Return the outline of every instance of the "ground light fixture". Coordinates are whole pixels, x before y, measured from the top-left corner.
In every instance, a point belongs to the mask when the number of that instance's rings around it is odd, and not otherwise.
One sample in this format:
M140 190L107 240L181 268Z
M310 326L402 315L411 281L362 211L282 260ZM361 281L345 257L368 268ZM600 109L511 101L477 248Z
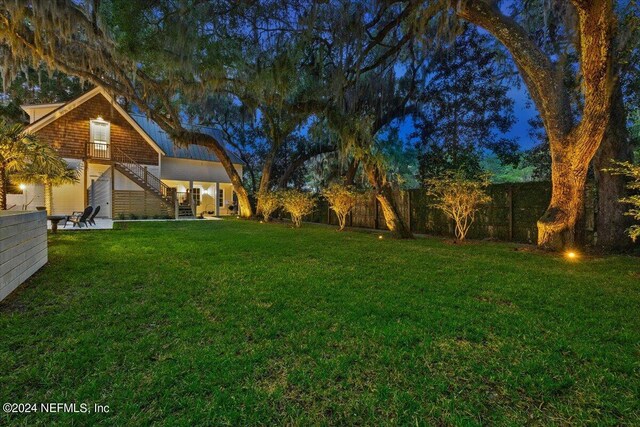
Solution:
M26 189L26 185L24 184L19 184L19 189L23 191Z
M573 250L569 250L564 253L565 258L566 258L570 260L576 260L578 257L578 253Z
M383 235L379 235L378 238L379 239L383 239Z

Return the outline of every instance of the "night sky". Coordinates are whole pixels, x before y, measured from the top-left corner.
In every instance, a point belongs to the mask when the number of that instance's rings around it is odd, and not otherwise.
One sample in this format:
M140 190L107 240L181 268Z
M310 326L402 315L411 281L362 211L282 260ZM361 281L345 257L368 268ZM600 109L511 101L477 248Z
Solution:
M522 151L532 148L536 143L536 141L532 141L529 135L529 128L528 119L538 116L534 105L531 103L524 85L520 85L520 87L514 86L510 91L508 95L514 102L514 113L516 120L510 131L505 135L509 138L514 138L518 143ZM414 131L411 119L407 119L400 126L400 137L405 141L409 141L410 136Z

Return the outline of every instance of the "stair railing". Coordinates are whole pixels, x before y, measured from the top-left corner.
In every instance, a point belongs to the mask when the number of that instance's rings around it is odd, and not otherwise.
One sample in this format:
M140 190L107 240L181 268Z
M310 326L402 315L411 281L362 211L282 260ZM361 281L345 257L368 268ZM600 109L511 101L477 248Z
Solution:
M134 175L155 191L172 206L175 198L175 189L166 185L157 177L148 171L146 167L139 164L128 155L116 147L112 147L112 160L114 161Z

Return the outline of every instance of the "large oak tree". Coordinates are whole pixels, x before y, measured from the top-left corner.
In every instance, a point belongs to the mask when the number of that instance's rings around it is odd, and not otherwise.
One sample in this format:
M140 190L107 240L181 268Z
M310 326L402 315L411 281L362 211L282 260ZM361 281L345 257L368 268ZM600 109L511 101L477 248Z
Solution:
M549 141L552 160L552 197L548 209L538 223L538 244L544 247L557 248L574 244L576 224L582 213L585 186L590 163L603 141L609 120L616 80L614 72L613 44L616 28L616 19L612 0L574 0L570 2L575 9L580 70L582 82L583 106L577 120L571 113L569 92L563 84L562 64L555 61L533 42L521 25L501 12L495 1L462 0L456 3L455 10L458 16L487 30L509 50L516 64L542 119Z

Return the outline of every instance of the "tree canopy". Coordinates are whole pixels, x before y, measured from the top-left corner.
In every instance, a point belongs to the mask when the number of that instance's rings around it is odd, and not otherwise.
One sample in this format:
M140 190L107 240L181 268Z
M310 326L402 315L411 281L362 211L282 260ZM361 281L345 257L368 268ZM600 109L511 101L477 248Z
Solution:
M605 226L622 217L622 210L607 210L624 189L622 181L602 173L602 165L611 160L629 160L632 151L626 125L634 121L625 118L638 96L638 11L636 2L606 0L534 2L522 1L350 1L259 0L254 2L185 0L154 0L134 2L121 0L33 1L4 3L0 7L0 50L3 56L2 75L4 87L44 67L104 88L150 116L179 143L201 144L212 149L228 172L244 216L254 214L250 193L293 184L304 187L304 164L337 164L347 164L345 180L351 181L360 169L369 186L375 189L390 227L399 227L388 191L395 184L389 160L389 140L403 151L410 146L404 138L390 138L406 118L413 115L422 158L421 171L458 167L462 164L481 170L488 149L505 164L518 164L515 142L505 135L514 119L508 88L522 83L537 111L542 147L539 151L541 164L551 157L552 201L539 223L539 243L547 248L573 244L587 177L592 170L604 195L600 208ZM186 124L184 120L222 128L226 136L222 142ZM248 166L248 177L239 176L226 150L236 151ZM330 145L321 143L309 129L323 123L334 137ZM598 235L613 242L617 231Z

